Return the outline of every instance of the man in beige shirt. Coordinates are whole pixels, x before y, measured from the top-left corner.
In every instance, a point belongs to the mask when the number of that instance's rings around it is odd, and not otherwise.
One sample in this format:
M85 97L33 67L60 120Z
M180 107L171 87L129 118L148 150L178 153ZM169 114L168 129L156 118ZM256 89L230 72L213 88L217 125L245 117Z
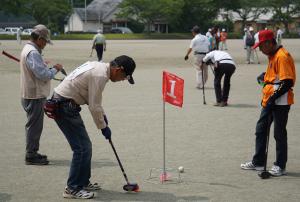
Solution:
M58 85L54 90L54 94L53 99L59 103L59 108L57 116L55 120L57 124L65 136L70 145L73 152L73 156L67 185L63 194L64 198L92 198L95 194L89 191L100 189L100 187L97 183L93 184L89 181L91 174L92 145L84 124L79 112L81 111L80 105L87 104L97 128L101 130L106 139L111 139L111 133L105 113L102 106L102 93L108 81L116 82L124 80L128 80L129 84L135 84L132 75L136 66L134 60L127 56L123 55L116 58L109 63L104 63L95 61L91 62L87 62L78 67L65 78L63 82Z
M49 30L45 26L40 24L35 26L30 37L30 41L26 43L21 53L20 64L20 72L21 102L27 116L27 122L25 126L26 138L26 150L25 163L28 165L47 165L49 162L46 155L38 154L39 146L39 142L43 128L43 122L44 114L43 107L47 97L50 93L50 80L54 78L55 74L62 69L62 64L57 64L50 68L47 65L44 61L41 54L47 43L51 43Z

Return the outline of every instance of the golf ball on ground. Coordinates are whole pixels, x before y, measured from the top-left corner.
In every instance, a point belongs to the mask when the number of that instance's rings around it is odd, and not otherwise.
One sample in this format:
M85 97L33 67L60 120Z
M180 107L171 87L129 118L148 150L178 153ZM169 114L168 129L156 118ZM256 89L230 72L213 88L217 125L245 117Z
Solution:
M184 167L183 166L179 166L178 169L179 172L182 173L184 172Z

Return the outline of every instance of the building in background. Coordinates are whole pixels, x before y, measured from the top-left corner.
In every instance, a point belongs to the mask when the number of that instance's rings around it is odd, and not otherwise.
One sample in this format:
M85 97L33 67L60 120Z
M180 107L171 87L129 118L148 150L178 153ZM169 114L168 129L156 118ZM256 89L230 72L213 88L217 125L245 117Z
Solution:
M72 14L68 18L64 28L65 33L70 32L95 32L99 29L103 30L103 33L109 33L112 28L117 27L127 27L127 19L117 17L117 14L119 11L118 5L123 1L121 0L94 0L88 5L86 9L84 8L74 8Z

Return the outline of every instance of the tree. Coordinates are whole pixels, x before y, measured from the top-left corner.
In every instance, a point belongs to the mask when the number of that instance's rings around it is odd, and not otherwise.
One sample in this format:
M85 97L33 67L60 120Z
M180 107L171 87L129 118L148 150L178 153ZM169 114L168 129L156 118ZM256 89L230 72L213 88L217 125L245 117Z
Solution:
M206 29L211 26L212 22L216 17L218 13L219 9L218 5L218 1L214 0L184 0L184 5L183 9L182 14L178 19L180 27L176 27L178 31L190 32L191 28L195 25L201 26L200 27L203 32Z
M155 0L157 1L149 0L124 0L120 5L121 10L119 16L124 17L135 20L139 22L141 22L147 25L148 31L148 32L152 31L150 29L150 25L156 21L161 20L165 20L170 23L174 22L173 23L177 20L181 13L181 8L183 5L183 0Z
M289 23L293 22L296 19L292 18L296 16L299 17L300 9L300 0L267 0L268 4L271 8L272 13L273 11L273 15L272 19L273 19L275 23L280 24L278 23L283 23L285 28L286 33L289 34Z
M227 8L231 9L239 15L239 16L242 20L242 30L244 26L245 27L247 21L254 21L260 17L260 15L265 13L268 11L266 7L265 6L265 2L264 2L260 0L235 0L235 2L233 6L232 6L229 4L227 4Z
M26 10L25 12L30 15L34 17L34 18L39 24L43 24L47 26L52 32L62 31L63 29L64 24L66 16L71 13L71 7L69 3L69 0L54 0L50 1L46 0L27 0L27 2L25 5Z

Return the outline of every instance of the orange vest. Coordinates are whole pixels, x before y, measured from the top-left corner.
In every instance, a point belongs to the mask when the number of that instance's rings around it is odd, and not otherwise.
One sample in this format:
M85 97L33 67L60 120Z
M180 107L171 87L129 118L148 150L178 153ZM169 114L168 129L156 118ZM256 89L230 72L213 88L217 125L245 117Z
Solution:
M220 35L220 41L225 41L227 38L227 32L221 32Z
M274 91L278 89L279 85L278 83L282 80L288 79L292 79L293 81L293 85L295 84L296 78L296 73L295 68L294 61L292 57L288 52L287 50L282 47L274 54L274 55L269 57L269 62L264 79L264 81L267 85L264 87L262 91L263 95L262 102L262 106L266 107L266 103L271 95L275 92ZM278 105L289 105L294 104L294 94L292 89L291 88L288 92L276 99L275 104Z

